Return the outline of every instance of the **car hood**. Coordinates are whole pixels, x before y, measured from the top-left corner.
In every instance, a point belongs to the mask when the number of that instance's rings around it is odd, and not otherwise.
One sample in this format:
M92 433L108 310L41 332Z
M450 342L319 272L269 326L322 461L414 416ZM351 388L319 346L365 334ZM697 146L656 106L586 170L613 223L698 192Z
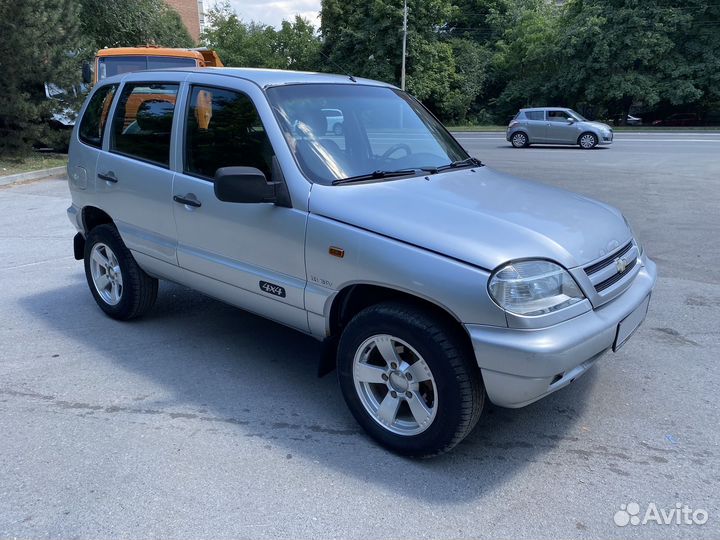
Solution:
M583 123L587 125L597 129L606 130L610 130L611 128L609 125L604 123L591 121L587 121Z
M622 215L617 209L574 193L506 175L485 167L479 167L419 177L370 183L329 186L314 184L310 196L310 212L446 255L489 270L511 260L523 258L544 258L556 261L568 268L586 264L601 257L631 239L631 233Z

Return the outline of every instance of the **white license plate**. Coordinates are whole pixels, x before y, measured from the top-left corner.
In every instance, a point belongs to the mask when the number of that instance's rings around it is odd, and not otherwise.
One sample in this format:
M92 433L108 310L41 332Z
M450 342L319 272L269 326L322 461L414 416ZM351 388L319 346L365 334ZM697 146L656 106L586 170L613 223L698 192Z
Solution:
M637 308L618 324L617 332L615 342L613 346L613 351L617 351L624 345L645 319L648 309L650 299L650 295L648 295Z

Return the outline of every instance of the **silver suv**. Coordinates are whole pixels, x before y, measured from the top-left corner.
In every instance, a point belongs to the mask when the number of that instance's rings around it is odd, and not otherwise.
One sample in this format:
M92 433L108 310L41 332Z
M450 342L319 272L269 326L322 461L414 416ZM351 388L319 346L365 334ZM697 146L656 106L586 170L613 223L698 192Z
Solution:
M591 149L599 145L607 145L613 142L613 131L611 127L604 123L589 121L570 108L550 108L535 108L521 109L511 121L506 131L506 139L516 148L521 148L536 144L578 145L583 149Z
M100 308L113 319L126 320L142 315L155 303L159 279L172 280L325 341L347 405L363 428L385 447L410 456L429 456L451 449L473 429L488 399L501 407L522 407L561 388L585 373L604 352L620 348L644 319L657 272L619 210L578 195L494 172L471 156L416 99L388 84L340 76L263 70L206 68L139 72L109 78L98 84L86 101L72 136L68 168L72 203L67 214L78 231L74 241L75 258L83 260L89 289ZM344 129L328 131L327 109L340 111Z

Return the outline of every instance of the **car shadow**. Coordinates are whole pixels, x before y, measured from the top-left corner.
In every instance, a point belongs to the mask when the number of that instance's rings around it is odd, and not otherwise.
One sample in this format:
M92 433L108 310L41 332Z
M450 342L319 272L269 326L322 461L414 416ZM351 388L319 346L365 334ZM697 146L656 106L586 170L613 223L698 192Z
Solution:
M448 454L429 460L410 460L385 451L364 434L345 407L334 373L319 379L316 374L322 345L314 339L181 286L162 282L156 307L141 320L123 323L109 319L98 309L88 291L84 277L79 271L71 285L23 296L21 306L48 327L69 339L73 349L83 351L88 361L111 373L114 369L142 376L174 399L136 395L118 380L117 393L106 396L104 403L68 403L68 398L57 402L73 414L115 414L111 421L120 422L124 414L139 422L145 413L168 428L200 430L208 437L227 436L261 438L266 449L279 449L289 457L303 457L348 475L419 500L435 502L473 500L499 487L515 474L547 474L548 465L561 474L569 458L547 457L561 444L578 439L568 435L580 418L595 378L594 369L567 388L521 410L502 409L488 404L474 433ZM54 396L43 396L51 404ZM83 373L76 374L81 384Z

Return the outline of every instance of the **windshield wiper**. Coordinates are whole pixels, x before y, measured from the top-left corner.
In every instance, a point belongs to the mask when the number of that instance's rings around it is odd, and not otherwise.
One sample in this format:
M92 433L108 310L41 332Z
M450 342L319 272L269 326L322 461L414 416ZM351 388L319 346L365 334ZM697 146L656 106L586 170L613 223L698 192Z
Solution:
M463 160L454 161L448 164L436 167L430 167L424 168L421 170L435 174L442 171L452 169L469 166L484 166L481 161L473 157L470 157Z
M404 169L400 170L388 171L381 170L377 170L371 173L333 180L331 185L337 185L368 180L388 178L408 175L416 173L417 169Z

